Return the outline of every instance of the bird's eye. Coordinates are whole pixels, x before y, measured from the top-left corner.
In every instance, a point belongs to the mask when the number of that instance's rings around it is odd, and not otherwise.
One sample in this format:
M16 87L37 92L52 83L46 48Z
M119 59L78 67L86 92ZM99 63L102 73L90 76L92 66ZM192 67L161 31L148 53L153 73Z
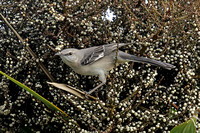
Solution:
M72 55L72 52L69 52L68 55Z
M69 56L72 55L72 52L68 52L70 53L66 53L65 56Z

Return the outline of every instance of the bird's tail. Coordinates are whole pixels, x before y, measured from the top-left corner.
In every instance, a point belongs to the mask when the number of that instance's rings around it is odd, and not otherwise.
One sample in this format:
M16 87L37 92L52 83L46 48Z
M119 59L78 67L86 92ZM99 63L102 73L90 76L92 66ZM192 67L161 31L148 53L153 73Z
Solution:
M128 54L121 51L120 51L118 55L119 55L118 60L121 60L122 62L125 61L130 61L142 63L147 63L152 65L161 67L165 69L171 70L171 69L175 68L175 66L171 64L164 62L163 62L156 60L144 57L140 57L133 55Z

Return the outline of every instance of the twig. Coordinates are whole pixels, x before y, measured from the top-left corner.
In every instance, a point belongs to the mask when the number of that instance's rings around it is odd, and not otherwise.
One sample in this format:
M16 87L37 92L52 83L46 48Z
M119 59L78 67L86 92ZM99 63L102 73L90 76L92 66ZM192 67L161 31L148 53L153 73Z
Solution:
M127 5L128 4L124 1L126 0L121 1L123 2L123 4L128 11L133 17L135 20L139 20L138 19L135 15L130 9Z
M150 96L154 91L155 93L156 89L164 78L164 77L163 75L159 82L152 90L148 92L145 96L140 102L141 103L139 103L133 108L137 108L142 102L143 104L143 100L144 102L148 96L149 98L149 94Z
M24 41L21 37L16 31L9 23L4 16L0 13L1 18L4 20L4 21L11 29L22 43L31 55L33 58L37 58L37 56L31 49ZM42 62L38 61L38 64L40 67L45 73L52 82L55 82L55 80L52 76L48 71L45 66L44 66Z

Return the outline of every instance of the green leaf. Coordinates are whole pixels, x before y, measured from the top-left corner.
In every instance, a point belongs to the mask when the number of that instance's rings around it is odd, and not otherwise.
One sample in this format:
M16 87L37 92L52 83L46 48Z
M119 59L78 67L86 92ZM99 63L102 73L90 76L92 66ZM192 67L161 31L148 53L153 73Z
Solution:
M47 106L54 111L61 113L61 114L65 120L69 120L69 116L63 111L52 103L48 101L48 100L41 96L37 93L25 85L14 79L1 71L0 70L0 74L4 75L5 76L13 82L24 89L30 93L39 100L41 101ZM74 123L77 125L78 125L76 122Z
M171 133L196 133L196 125L197 119L194 117L191 118L191 119L173 128L170 132Z

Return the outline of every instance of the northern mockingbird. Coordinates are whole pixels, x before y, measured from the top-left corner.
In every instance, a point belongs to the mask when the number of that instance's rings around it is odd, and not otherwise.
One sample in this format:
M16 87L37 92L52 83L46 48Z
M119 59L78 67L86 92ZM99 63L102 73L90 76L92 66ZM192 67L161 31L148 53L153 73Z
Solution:
M143 57L139 57L134 55L129 54L119 50L117 49L123 46L128 45L128 43L118 43L120 44L114 43L116 44L110 44L98 46L82 49L77 49L73 48L65 49L60 52L59 52L54 55L58 55L62 58L63 62L73 69L76 73L78 73L82 75L98 75L99 79L102 83L97 86L85 94L90 94L106 83L106 77L109 71L117 65L122 63L131 61L136 62L146 63L157 66L162 67L165 69L171 70L171 69L175 68L175 66L168 63L163 62Z

